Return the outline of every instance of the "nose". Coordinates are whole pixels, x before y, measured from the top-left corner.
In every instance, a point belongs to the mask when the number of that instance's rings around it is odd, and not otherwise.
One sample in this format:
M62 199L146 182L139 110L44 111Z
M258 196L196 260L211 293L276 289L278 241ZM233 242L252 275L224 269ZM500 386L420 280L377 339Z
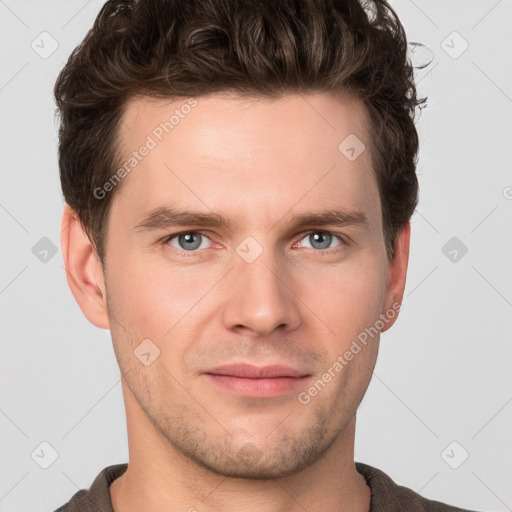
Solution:
M273 256L267 256L265 252L255 261L249 263L238 257L233 269L229 274L229 295L224 307L222 319L227 329L236 331L241 334L252 334L259 337L270 335L275 329L281 329L285 332L291 331L298 328L302 321L298 306L299 298L294 295L292 278L284 269L279 267Z

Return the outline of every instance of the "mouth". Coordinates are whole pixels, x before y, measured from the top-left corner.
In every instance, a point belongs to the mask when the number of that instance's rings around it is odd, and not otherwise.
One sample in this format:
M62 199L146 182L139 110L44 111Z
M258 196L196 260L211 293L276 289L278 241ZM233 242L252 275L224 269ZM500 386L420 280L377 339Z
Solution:
M236 395L240 396L258 398L269 398L281 396L289 393L304 385L304 384L312 375L299 371L298 369L284 365L273 365L260 367L244 364L233 364L215 368L207 371L204 374L208 381L217 387Z

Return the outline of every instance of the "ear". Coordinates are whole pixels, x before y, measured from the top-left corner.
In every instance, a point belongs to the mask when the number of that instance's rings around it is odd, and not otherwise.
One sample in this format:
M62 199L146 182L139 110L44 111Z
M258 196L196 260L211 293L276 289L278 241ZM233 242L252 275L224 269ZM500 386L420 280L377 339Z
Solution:
M398 316L398 313L402 303L406 279L409 255L410 235L410 222L408 222L396 233L394 244L394 250L392 258L388 263L388 275L383 314L390 311L394 311L393 317L387 315L389 320L381 331L384 332L390 328L395 322Z
M82 311L89 321L98 327L108 330L110 326L107 312L105 283L102 265L95 249L84 231L76 213L70 206L66 204L63 214L61 226L61 244L67 279L71 291Z

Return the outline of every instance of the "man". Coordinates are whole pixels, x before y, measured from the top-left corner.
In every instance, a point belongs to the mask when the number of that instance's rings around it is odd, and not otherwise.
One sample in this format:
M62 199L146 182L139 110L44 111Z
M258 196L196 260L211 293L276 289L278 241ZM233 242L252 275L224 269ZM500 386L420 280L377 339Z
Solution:
M354 460L355 413L367 389L377 356L380 335L395 323L403 296L408 260L411 216L417 202L415 108L425 101L417 99L404 31L393 10L382 0L363 7L356 1L242 1L114 0L106 3L82 44L74 51L57 81L55 93L61 119L59 161L62 186L66 202L61 241L69 285L85 316L96 326L110 330L121 373L129 442L129 463L109 466L100 473L88 491L80 491L58 511L332 511L442 511L462 510L430 500L396 484L380 470Z

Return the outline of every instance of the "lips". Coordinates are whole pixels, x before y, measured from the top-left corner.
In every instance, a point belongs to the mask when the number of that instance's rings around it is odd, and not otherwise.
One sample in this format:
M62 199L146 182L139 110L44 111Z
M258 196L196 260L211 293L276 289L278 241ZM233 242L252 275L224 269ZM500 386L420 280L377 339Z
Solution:
M204 373L215 375L220 375L244 378L256 379L269 378L289 377L292 378L304 377L308 375L292 367L284 365L273 365L260 367L244 364L233 364L219 367L209 370Z
M285 365L270 365L261 367L240 363L218 367L207 371L204 375L208 379L209 383L224 391L243 397L260 398L273 398L289 394L293 391L302 386L312 376L292 367Z

